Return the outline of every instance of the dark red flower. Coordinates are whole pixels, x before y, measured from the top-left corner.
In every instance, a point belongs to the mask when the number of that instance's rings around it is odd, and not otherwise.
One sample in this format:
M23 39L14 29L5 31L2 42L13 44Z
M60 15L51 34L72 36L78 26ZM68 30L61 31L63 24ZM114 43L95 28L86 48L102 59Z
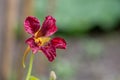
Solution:
M24 58L23 58L24 60L26 56L30 50L30 48L35 55L39 50L43 52L48 59L49 61L53 61L55 59L56 55L56 49L64 49L66 48L66 44L65 40L59 37L53 38L51 40L50 36L54 34L57 30L56 21L52 16L47 16L44 21L40 29L40 22L37 18L32 16L28 16L25 20L24 23L24 27L26 32L32 35L31 37L26 40L26 43L29 45L24 54Z

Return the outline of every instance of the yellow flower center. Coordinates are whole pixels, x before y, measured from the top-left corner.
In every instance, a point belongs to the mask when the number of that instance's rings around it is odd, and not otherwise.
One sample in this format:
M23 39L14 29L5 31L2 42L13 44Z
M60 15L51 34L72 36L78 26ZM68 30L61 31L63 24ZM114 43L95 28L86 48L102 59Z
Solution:
M35 42L40 46L42 46L46 44L46 43L50 41L50 37L38 37L40 38L35 38Z

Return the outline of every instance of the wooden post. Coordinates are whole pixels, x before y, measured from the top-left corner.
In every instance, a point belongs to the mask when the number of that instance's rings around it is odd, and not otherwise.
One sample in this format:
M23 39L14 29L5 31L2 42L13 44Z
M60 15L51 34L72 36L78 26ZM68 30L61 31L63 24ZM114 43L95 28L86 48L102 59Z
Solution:
M23 18L25 18L26 17L34 14L34 13L33 9L34 11L33 3L34 5L34 0L24 0L23 5L24 3L23 8Z
M4 47L3 49L4 45L4 39L5 25L5 9L4 11L5 7L5 0L0 0L0 80L4 80L2 72L2 62L3 56L2 58L3 54L3 51Z
M6 23L5 21L6 26L4 34L5 40L3 41L4 43L3 60L2 71L3 77L4 75L4 80L9 80L11 72L12 66L12 62L14 50L14 40L15 42L14 34L14 30L17 23L16 20L17 22L17 7L18 9L17 4L17 0L6 0Z

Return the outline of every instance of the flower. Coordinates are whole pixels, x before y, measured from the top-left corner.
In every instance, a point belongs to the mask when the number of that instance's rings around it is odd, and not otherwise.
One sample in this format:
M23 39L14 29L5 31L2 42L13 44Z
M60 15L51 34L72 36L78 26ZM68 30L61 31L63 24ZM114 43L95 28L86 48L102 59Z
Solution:
M40 22L37 18L32 16L28 16L25 20L24 22L24 26L25 30L28 34L32 34L30 35L32 36L25 41L28 45L28 47L25 52L23 58L23 63L24 65L24 61L27 55L30 50L31 49L33 53L34 54L35 54L39 51L42 51L51 63L55 58L56 56L56 49L66 49L66 42L63 38L57 37L53 38L49 37L54 34L58 29L57 30L56 22L55 18L54 18L51 16L47 16L44 21L42 25L43 26L40 26Z

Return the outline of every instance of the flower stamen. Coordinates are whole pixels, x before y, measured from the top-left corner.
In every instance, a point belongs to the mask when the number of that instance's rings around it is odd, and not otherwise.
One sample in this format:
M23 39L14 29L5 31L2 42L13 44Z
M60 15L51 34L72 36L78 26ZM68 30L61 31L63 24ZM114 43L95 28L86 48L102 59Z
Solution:
M35 44L36 42L38 46L42 46L49 42L51 38L49 37L41 37L39 38L35 38Z

